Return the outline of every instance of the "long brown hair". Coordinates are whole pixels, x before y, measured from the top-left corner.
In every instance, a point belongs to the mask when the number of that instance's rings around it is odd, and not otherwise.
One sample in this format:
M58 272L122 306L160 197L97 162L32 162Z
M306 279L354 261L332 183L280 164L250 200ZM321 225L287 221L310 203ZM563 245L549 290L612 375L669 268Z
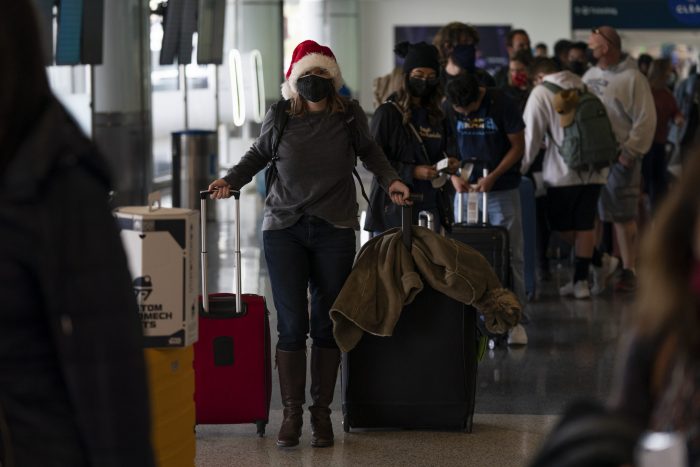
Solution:
M403 111L403 124L406 125L411 119L411 108L415 106L412 100L413 96L408 92L408 83L409 77L408 73L404 73L404 77L399 86L397 91L393 97L393 101L400 106ZM439 122L444 118L444 112L442 111L441 104L443 97L441 89L439 87L430 99L421 98L421 106L427 107L429 121L432 126L438 126Z
M671 68L671 63L670 59L663 58L653 60L650 66L648 73L648 78L650 85L652 89L662 89L666 87L666 75L667 71Z
M694 245L700 232L700 191L697 184L700 179L700 145L694 145L693 150L687 158L682 175L676 186L672 188L643 243L640 272L640 285L637 305L638 325L643 334L650 336L666 331L677 335L681 343L681 348L698 348L700 344L700 298L690 290L690 277L698 252L694 251Z
M340 112L345 112L347 104L347 100L340 96L333 85L331 94L327 98L327 109L329 113ZM299 116L308 113L308 102L298 93L291 98L290 97L291 105L289 112L289 116Z

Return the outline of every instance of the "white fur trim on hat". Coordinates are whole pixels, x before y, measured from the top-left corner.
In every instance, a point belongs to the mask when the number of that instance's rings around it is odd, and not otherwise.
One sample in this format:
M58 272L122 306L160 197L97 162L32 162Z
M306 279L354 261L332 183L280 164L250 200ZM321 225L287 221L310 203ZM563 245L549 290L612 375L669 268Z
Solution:
M317 67L323 68L329 72L334 84L336 90L339 90L343 85L343 79L338 64L332 57L319 53L306 54L293 65L289 78L281 85L282 96L286 99L290 99L298 94L297 86L296 85L298 78L302 76L305 72Z

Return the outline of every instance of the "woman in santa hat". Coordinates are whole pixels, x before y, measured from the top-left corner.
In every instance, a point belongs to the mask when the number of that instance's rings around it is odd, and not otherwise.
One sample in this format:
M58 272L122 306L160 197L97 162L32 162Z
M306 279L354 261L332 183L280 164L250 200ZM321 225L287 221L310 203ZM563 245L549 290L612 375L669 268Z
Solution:
M310 392L313 404L309 408L311 415L312 447L332 446L334 440L329 409L333 396L340 359L340 352L334 339L329 311L352 268L356 247L355 230L359 230L358 211L353 173L357 156L377 178L394 204L408 203L409 190L370 135L365 113L358 104L338 95L343 79L334 55L329 48L307 39L295 48L282 90L285 99L273 105L264 119L260 135L239 163L229 170L226 176L211 183L212 199L228 198L233 190L238 190L272 161L275 175L269 187L264 209L263 230L264 248L278 320L278 340L276 354L284 416L277 443L281 448L298 445L302 424L302 405L305 401L306 373L306 342L308 333L312 339ZM276 108L285 104L288 117L273 160ZM354 117L354 135L349 131L347 121ZM309 314L307 288L310 292L311 305Z

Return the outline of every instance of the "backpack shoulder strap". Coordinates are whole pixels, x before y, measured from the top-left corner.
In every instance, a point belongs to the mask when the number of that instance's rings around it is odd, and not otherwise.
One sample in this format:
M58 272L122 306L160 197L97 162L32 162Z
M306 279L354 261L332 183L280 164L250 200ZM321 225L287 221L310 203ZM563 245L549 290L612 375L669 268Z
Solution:
M274 120L272 134L272 156L267 166L267 170L265 176L266 191L269 192L277 177L276 161L279 160L278 151L281 139L283 133L289 118L290 101L282 99L277 102L274 111Z
M371 210L371 205L360 176L356 168L357 164L359 145L359 131L357 126L357 122L354 111L355 106L359 105L358 101L353 99L354 100L349 101L344 116L344 123L349 134L355 158L355 166L353 169L353 174L359 184L362 196L367 203L370 210Z
M543 81L542 84L543 86L555 94L562 91L564 89L563 88L551 82L545 81Z
M289 118L289 114L288 112L290 105L290 101L282 99L277 102L274 113L274 120L272 140L272 159L277 161L278 157L277 154L281 138Z

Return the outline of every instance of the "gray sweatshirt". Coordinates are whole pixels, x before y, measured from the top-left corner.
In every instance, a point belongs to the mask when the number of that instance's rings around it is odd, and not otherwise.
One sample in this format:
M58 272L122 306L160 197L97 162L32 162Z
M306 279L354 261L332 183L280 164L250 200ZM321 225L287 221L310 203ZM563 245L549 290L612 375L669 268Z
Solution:
M279 144L277 166L278 176L266 197L262 230L283 229L295 224L304 214L321 218L334 225L359 230L358 209L353 172L356 160L349 131L344 120L344 113L338 112L331 114L325 111L289 118ZM260 135L238 164L231 168L224 178L234 189L238 189L250 181L256 173L265 168L272 156L272 141L275 103L264 118ZM358 156L368 170L378 177L382 187L387 190L392 181L401 179L390 164L381 149L370 136L366 115L356 102L348 102L355 116L358 135Z
M598 67L592 67L583 75L583 80L590 90L600 98L606 107L614 132L623 152L629 157L641 159L651 146L655 132L656 124L656 112L653 98L647 78L637 70L636 62L628 55L620 63L605 70Z

